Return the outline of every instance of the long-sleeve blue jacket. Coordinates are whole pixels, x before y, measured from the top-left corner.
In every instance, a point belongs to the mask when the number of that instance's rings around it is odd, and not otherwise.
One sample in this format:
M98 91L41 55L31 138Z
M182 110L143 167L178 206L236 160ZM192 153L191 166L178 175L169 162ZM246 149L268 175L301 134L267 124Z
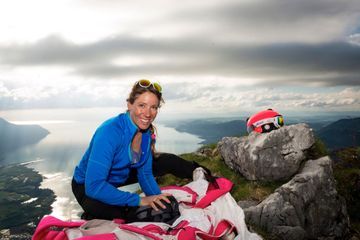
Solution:
M104 122L96 131L93 136L89 146L74 172L74 180L79 184L85 184L85 194L89 197L111 205L126 206L139 206L140 202L140 198L138 194L118 190L117 188L126 181L129 176L130 168L137 168L137 175L140 186L146 195L155 195L161 193L159 187L154 178L152 170L151 135L150 131L148 130L142 134L142 138L141 149L142 153L140 161L135 164L131 164L131 142L138 129L131 119L128 112L119 115Z

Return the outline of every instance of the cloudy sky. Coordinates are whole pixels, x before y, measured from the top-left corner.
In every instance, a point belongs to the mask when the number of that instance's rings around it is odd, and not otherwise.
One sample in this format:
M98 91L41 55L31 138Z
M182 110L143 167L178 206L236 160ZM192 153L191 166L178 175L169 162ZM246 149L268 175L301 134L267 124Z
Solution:
M243 112L251 112L271 107L281 111L311 112L360 111L360 2L356 0L220 0L192 1L144 0L60 0L56 1L38 0L27 1L15 0L0 0L0 110L35 108L102 107L122 107L133 83L138 79L145 78L160 82L164 90L165 104L162 110L168 113L190 114L194 115L229 114Z

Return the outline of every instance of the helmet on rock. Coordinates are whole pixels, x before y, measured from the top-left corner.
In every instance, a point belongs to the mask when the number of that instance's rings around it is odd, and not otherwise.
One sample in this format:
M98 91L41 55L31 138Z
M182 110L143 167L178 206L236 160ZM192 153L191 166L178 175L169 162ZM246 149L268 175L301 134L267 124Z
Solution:
M284 124L284 120L282 115L275 111L271 109L266 109L268 110L261 111L253 115L247 119L247 132L249 133L253 131L255 131L261 133L265 133L279 128L283 126Z

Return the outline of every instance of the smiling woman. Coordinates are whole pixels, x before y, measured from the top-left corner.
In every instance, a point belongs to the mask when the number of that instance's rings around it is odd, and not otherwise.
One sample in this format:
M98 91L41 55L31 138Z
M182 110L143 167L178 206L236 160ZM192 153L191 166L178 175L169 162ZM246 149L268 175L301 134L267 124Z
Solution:
M88 148L78 166L76 167L72 184L72 189L77 200L85 211L84 218L98 218L109 219L118 218L129 219L135 213L139 206L150 206L157 210L159 206L165 208L161 201L171 202L166 195L162 194L159 187L156 182L152 172L152 159L155 142L151 137L154 132L154 128L152 124L157 115L157 111L160 106L160 102L163 102L162 97L161 89L147 80L141 80L135 83L127 100L128 104L128 111L104 122L96 131ZM139 183L142 189L147 196L142 198L138 194L121 191L117 188L126 182L132 169L136 169Z

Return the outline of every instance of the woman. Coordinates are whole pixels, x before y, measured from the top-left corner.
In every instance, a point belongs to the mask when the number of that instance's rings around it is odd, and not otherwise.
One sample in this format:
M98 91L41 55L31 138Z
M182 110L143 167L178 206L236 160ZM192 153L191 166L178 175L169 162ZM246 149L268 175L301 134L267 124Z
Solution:
M88 219L95 218L108 219L121 218L130 221L134 221L138 220L134 215L140 206L148 206L156 210L168 208L171 204L169 198L174 199L168 195L162 194L159 187L154 178L152 170L154 145L155 143L153 122L157 115L159 107L163 101L160 85L146 80L141 80L135 83L127 101L127 112L119 115L106 121L98 128L93 136L89 146L77 167L76 165L72 183L72 190L78 202L85 211L82 218ZM129 178L131 172L136 172L137 178L142 189L146 196L142 197L135 193L120 191L117 187L124 185Z

